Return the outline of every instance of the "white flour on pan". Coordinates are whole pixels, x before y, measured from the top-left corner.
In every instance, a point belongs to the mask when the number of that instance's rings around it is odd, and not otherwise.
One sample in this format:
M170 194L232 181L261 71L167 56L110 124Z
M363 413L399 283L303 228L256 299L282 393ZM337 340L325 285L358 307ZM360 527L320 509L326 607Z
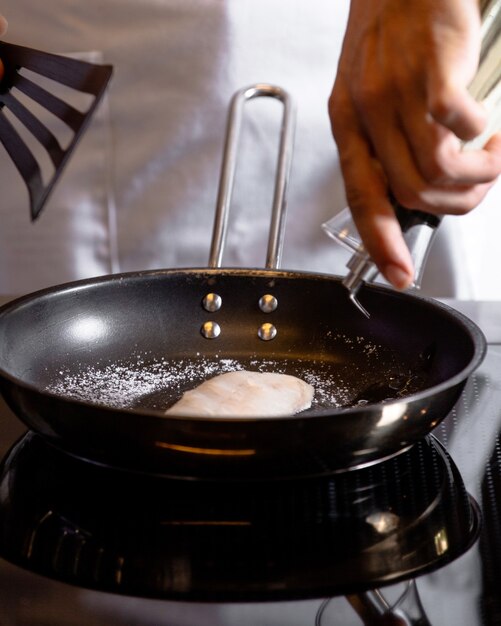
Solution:
M320 359L279 358L275 359L252 356L245 358L225 358L220 355L205 357L199 354L190 358L158 358L147 352L136 353L126 360L114 362L73 363L70 370L61 368L55 377L52 371L48 373L53 382L46 387L47 391L70 398L117 408L137 408L165 412L187 391L220 374L245 370L249 371L288 374L299 378L315 388L311 409L333 409L384 401L406 396L424 387L427 376L414 364L411 368L403 362L402 357L361 337L349 337L333 333L328 335L333 342L333 349L328 351L334 360ZM340 345L344 348L339 352L344 358L337 358L336 345Z
M139 356L134 360L91 366L82 366L76 374L62 368L59 372L60 378L48 387L47 391L75 399L118 408L144 408L164 411L182 396L184 392L219 374L247 370L252 370L257 372L288 373L299 377L314 388L312 407L341 407L349 401L350 390L337 376L335 380L324 363L294 361L291 373L291 364L284 360L263 360L251 359L244 364L236 359L214 358L148 360L145 356Z

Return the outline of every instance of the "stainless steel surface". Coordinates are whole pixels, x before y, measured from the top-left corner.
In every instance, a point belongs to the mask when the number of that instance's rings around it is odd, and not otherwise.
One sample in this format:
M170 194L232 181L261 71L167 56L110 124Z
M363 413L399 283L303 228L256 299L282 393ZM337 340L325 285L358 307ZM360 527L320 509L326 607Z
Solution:
M260 310L266 313L270 313L276 310L278 306L278 301L276 297L270 294L266 294L259 299L259 306Z
M203 300L203 306L205 310L209 312L213 312L217 311L221 308L222 304L222 298L217 294L213 293L209 293Z
M275 269L280 266L285 231L286 205L286 196L292 161L295 123L295 113L294 106L288 93L280 87L263 84L257 84L240 90L234 95L230 106L216 210L208 267L215 268L221 267L228 223L228 219L236 167L239 138L244 106L247 101L261 97L275 98L283 103L283 113L273 202L266 263L266 268Z
M216 322L208 321L203 324L201 331L202 335L207 339L215 339L220 336L221 332L221 326Z
M258 330L258 337L264 341L268 341L272 340L276 337L278 332L276 328L273 324L269 323L263 323Z
M364 282L371 282L378 273L378 269L362 247L350 259L347 265L350 270L342 282L348 291L350 299L356 307L362 313L368 318L370 318L370 314L363 306L360 302L357 297L359 291Z
M391 606L379 590L370 591L356 596L349 596L348 600L362 620L364 624L386 626L431 626L421 604L415 581L409 581L404 586L402 593Z

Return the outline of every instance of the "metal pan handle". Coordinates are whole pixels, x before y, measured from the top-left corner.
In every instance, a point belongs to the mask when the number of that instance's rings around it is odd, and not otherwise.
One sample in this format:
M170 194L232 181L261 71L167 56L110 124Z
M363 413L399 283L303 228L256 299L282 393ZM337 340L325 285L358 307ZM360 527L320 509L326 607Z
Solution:
M280 264L283 246L286 211L286 195L292 162L295 121L295 110L289 94L280 87L266 84L257 84L235 92L230 104L220 180L209 260L209 268L220 268L226 240L229 210L236 168L237 152L243 113L244 104L249 100L260 97L273 97L283 102L283 112L274 193L266 262L266 269L277 269Z

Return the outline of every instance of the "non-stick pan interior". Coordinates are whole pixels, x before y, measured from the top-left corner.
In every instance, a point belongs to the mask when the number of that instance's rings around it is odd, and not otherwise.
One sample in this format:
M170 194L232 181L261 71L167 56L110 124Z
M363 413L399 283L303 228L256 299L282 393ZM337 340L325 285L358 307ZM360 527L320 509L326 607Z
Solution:
M175 270L121 275L87 281L40 292L4 308L0 314L0 366L5 374L39 390L80 400L121 408L138 408L163 411L190 388L218 373L240 369L291 373L311 383L316 391L312 413L320 409L338 409L404 397L441 384L461 374L481 355L480 332L466 319L438 303L376 287L364 288L359 297L371 313L370 321L354 309L338 279L322 275L246 270ZM209 313L201 304L207 293L217 293L222 299L221 309ZM206 339L200 331L205 322L217 322L222 332L216 339ZM274 312L264 313L258 304L261 297L270 294L279 304ZM278 333L272 341L263 341L257 334L263 324L273 324Z

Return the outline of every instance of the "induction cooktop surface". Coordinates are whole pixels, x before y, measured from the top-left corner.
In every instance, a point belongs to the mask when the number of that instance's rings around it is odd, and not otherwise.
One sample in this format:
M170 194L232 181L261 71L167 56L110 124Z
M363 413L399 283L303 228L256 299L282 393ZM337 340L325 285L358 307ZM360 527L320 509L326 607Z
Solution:
M129 595L183 600L234 601L293 599L351 594L401 581L441 567L465 552L477 538L480 526L479 511L452 459L435 437L429 436L395 457L369 467L322 478L264 482L198 482L147 476L101 467L64 454L31 432L20 439L3 461L0 478L0 555L9 561L46 576L79 586Z

